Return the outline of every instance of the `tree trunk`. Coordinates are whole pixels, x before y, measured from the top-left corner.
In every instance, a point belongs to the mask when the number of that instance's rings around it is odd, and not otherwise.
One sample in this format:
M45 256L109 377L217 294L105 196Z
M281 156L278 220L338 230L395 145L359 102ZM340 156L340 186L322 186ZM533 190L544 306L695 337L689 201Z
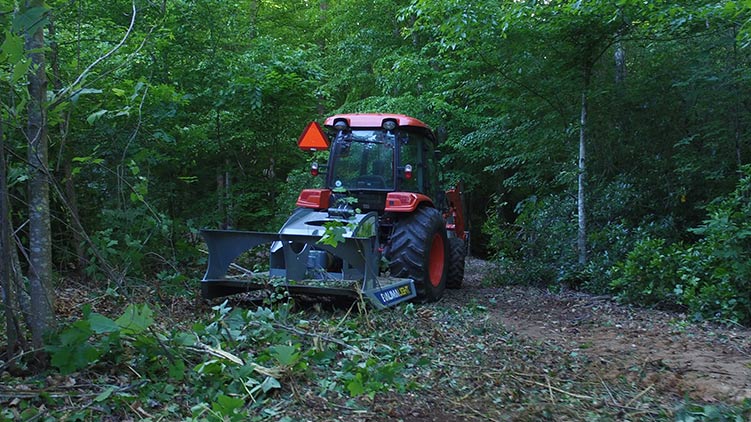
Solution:
M217 190L217 208L218 216L220 220L220 226L222 229L226 229L225 212L225 207L224 209L225 201L225 191L224 182L225 180L223 172L221 172L216 174Z
M77 263L75 268L78 278L85 278L86 254L84 246L84 239L76 223L80 221L77 197L72 172L72 160L65 150L67 139L71 110L65 110L58 126L59 140L57 171L62 170L62 177L64 185L64 192L66 197L63 201L67 204L70 220L68 226L73 243L73 251L76 256ZM58 57L59 48L55 38L55 22L50 18L49 28L50 48L50 66L52 70L52 85L56 92L62 91L63 87Z
M234 215L233 204L232 181L230 170L231 166L229 160L225 158L224 186L224 196L226 216L225 217L225 224L227 228L234 228L234 221L233 217Z
M256 39L258 35L258 18L260 7L259 0L251 0L249 7L250 22L249 29L249 39L252 40Z
M578 182L578 194L577 198L578 220L577 246L578 252L578 261L581 267L587 264L587 244L586 239L587 233L586 226L585 199L586 177L586 155L588 96L592 67L590 64L585 64L584 70L583 87L581 99L580 129L579 138Z
M738 70L740 66L738 39L738 27L737 24L732 27L731 34L731 38L733 43L732 54L732 60L730 60L731 67L731 78L733 81L732 87L733 91L733 110L732 114L733 118L734 136L735 158L740 176L740 170L743 164L742 154L743 134L743 129L742 118L743 112L742 99L743 95L739 80Z
M616 126L619 146L625 144L625 133L627 133L626 122L626 111L624 106L626 93L626 80L627 76L626 51L622 41L618 40L615 45L614 59L615 71L615 89L617 113Z
M614 59L615 63L615 78L616 88L620 96L622 96L622 92L625 85L627 71L626 62L626 53L622 41L617 41L615 45Z
M10 363L18 349L24 346L24 342L20 322L20 313L18 307L18 298L16 285L11 277L12 273L11 266L11 250L14 246L11 238L9 206L8 202L7 169L4 152L5 148L4 123L0 114L0 295L2 299L5 321L7 343L5 361Z
M29 322L32 334L32 345L36 348L43 347L43 335L53 324L53 300L51 284L52 279L50 211L49 201L48 156L47 126L45 108L47 85L45 69L45 57L43 51L45 46L43 27L40 26L32 32L25 33L25 49L33 52L29 54L32 64L28 78L29 86L28 121L26 129L26 135L28 142L28 160L30 178L29 185L29 279L31 302L31 318ZM44 6L42 0L26 0L26 9Z

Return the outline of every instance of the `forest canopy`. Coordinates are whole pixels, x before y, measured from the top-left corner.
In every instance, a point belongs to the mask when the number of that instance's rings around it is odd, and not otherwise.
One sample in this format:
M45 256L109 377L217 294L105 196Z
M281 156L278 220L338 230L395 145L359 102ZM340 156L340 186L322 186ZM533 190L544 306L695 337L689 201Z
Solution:
M747 1L485 1L431 0L391 1L143 0L123 1L1 0L0 5L0 125L2 197L2 293L10 344L25 337L25 323L36 346L43 345L43 333L53 322L55 286L67 279L113 288L157 283L175 291L195 291L205 261L197 231L205 226L274 231L287 219L301 188L316 183L306 170L313 157L296 149L295 140L307 123L338 112L387 112L414 115L441 133L445 187L463 180L470 214L473 254L499 261L505 269L496 282L539 284L553 290L573 288L618 296L621 300L685 309L698 319L751 323L751 166L751 69L749 61L751 26Z

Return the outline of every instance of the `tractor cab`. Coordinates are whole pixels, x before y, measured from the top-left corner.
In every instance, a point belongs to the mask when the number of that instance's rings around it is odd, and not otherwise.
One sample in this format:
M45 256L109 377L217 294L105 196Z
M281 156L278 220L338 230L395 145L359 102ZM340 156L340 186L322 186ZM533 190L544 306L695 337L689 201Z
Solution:
M438 185L433 134L427 126L419 120L402 115L374 114L348 114L333 116L326 120L325 127L328 139L332 140L325 185L336 197L337 193L345 194L358 200L355 206L363 210L383 212L387 206L387 197L390 192L410 192L419 193L435 199L438 192Z

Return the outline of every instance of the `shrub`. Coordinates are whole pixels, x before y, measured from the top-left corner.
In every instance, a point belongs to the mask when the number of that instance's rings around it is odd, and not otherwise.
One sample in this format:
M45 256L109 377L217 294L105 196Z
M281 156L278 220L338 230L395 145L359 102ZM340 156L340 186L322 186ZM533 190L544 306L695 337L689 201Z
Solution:
M647 237L636 242L634 249L627 256L625 260L615 265L612 270L613 279L611 283L611 287L621 300L647 305L663 304L675 304L677 301L674 293L677 282L678 265L682 248L680 244L668 245L664 239Z
M651 304L668 302L686 306L696 319L707 318L746 324L751 323L751 299L748 293L751 286L751 166L743 169L744 175L739 181L735 190L727 196L719 198L707 207L708 217L700 226L689 231L702 237L693 245L678 244L668 245L664 239L648 237L638 242L625 260L613 266L613 280L611 285L620 298L631 302Z
M743 169L744 175L739 181L735 190L728 196L715 201L707 208L709 217L697 228L690 231L703 237L694 246L684 251L680 271L681 282L677 289L683 303L698 316L709 317L747 323L751 322L751 300L748 293L751 286L751 167L747 166Z
M482 229L490 236L490 248L495 251L495 258L518 263L513 271L507 271L501 281L513 283L532 284L544 284L559 283L571 273L577 270L576 249L576 221L573 213L576 208L571 198L563 195L542 198L532 196L518 203L515 210L519 214L514 224L504 223L499 215L490 215ZM495 206L501 206L497 197Z

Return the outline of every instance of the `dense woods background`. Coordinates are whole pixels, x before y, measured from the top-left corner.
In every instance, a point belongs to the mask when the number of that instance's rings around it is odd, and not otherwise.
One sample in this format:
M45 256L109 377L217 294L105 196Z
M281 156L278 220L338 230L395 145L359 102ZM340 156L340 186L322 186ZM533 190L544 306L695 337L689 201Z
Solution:
M204 260L196 230L205 226L275 231L285 220L301 187L315 183L305 172L310 157L296 149L295 140L306 123L336 112L393 112L414 115L447 136L442 146L447 184L463 179L471 216L473 253L505 264L498 280L619 295L624 301L686 309L698 319L751 323L751 75L748 1L503 1L415 0L411 1L179 0L146 1L2 0L0 4L0 123L2 199L2 297L10 353L29 342L41 348L45 330L52 325L56 285L67 280L114 289L155 284L174 291L196 290Z

